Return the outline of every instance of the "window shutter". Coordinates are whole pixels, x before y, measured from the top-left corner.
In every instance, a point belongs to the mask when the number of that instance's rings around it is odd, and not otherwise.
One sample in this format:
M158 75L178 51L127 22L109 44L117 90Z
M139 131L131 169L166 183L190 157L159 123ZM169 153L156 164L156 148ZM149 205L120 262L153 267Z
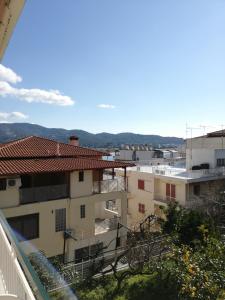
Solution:
M171 186L171 197L175 199L176 197L176 187L173 183Z
M144 190L144 180L140 180L139 178L138 183L138 189Z
M169 197L170 197L170 184L167 183L166 186L166 196Z

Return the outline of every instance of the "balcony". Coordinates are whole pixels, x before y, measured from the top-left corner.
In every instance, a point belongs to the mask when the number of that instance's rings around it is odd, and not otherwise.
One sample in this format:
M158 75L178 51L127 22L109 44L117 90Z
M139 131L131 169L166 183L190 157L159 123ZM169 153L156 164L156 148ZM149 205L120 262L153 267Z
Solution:
M167 204L169 204L169 203L177 201L176 198L171 197L167 196L164 196L160 194L155 194L154 196L154 200Z
M126 185L124 179L124 178L120 177L122 178L110 179L99 181L95 181L93 184L93 193L97 194L102 193L108 193L112 192L125 191L126 189Z
M188 170L184 168L175 168L167 166L159 166L155 167L144 167L149 169L148 173L149 172L158 175L164 176L173 177L181 179L204 179L216 177L225 176L225 167L220 167L212 169L191 170Z
M113 216L115 217L108 219L104 219L96 218L95 221L95 235L96 235L108 232L114 230L118 229L117 228L118 223L122 222L120 217Z
M28 260L24 255L17 240L4 217L4 216L0 211L0 299L18 299L22 300L49 299L49 298Z
M67 184L63 184L59 185L43 186L39 187L21 188L20 191L20 204L25 204L37 202L41 202L45 201L61 199L69 197L69 185Z

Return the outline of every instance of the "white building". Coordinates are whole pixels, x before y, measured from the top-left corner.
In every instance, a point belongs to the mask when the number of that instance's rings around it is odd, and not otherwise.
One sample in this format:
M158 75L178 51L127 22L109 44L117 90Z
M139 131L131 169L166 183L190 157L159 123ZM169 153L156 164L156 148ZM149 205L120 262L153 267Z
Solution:
M137 227L139 223L145 219L148 215L155 214L161 215L160 206L165 205L171 201L176 201L183 206L192 207L198 206L204 203L204 201L213 201L221 192L225 190L225 147L225 136L223 132L211 133L205 136L187 140L187 164L186 168L176 168L169 166L162 165L158 166L139 166L128 168L127 176L128 176L128 225Z

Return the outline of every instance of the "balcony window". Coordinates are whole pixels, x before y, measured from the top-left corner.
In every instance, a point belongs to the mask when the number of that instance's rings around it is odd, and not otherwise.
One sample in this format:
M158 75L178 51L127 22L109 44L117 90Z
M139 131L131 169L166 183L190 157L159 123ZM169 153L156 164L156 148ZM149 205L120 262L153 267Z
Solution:
M193 188L193 192L195 196L199 196L200 194L200 185L194 185Z
M80 208L80 218L85 218L85 205L81 205Z
M83 182L84 180L84 171L79 171L79 182Z
M2 190L6 190L6 179L4 178L2 179L0 179L0 192Z
M75 263L82 263L80 262L85 261L89 260L89 246L81 248L75 250Z
M140 180L139 178L138 183L138 189L143 190L144 190L145 186L145 184L144 180Z
M63 209L56 209L55 212L55 230L56 232L63 231L66 229L66 208L61 208Z
M225 166L225 158L221 158L217 159L217 166L220 167Z
M145 213L145 205L140 203L139 204L138 209L140 213Z
M166 197L170 198L169 199L171 198L176 199L176 186L173 184L171 184L167 183L166 186Z
M29 214L31 215L27 215L16 217L8 218L7 220L9 224L12 228L20 241L29 240L37 238L39 238L39 214Z

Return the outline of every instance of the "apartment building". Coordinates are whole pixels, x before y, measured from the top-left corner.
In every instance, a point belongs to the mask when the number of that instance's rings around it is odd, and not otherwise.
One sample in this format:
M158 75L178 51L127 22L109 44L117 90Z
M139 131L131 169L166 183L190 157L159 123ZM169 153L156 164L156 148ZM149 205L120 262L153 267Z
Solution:
M203 136L186 140L186 147L187 148L186 155L187 159L186 164L186 168L178 168L163 165L153 166L139 166L128 168L127 176L128 178L128 225L136 227L149 215L154 214L162 216L161 206L165 206L172 201L177 201L180 205L194 208L202 205L207 201L211 201L216 200L225 189L225 134L222 130L218 132L213 132Z
M101 158L105 153L77 146L77 137L71 137L69 145L43 138L31 136L23 139L0 145L0 206L8 222L16 233L21 243L23 251L27 254L36 250L42 250L48 257L63 255L66 261L72 261L79 262L86 259L89 255L94 253L96 247L100 245L108 250L115 249L117 224L119 223L127 225L126 167L131 165L123 162L104 161ZM121 246L127 238L125 233L121 228L119 234ZM124 168L123 176L115 177L114 168ZM104 170L111 169L112 176L105 178Z

